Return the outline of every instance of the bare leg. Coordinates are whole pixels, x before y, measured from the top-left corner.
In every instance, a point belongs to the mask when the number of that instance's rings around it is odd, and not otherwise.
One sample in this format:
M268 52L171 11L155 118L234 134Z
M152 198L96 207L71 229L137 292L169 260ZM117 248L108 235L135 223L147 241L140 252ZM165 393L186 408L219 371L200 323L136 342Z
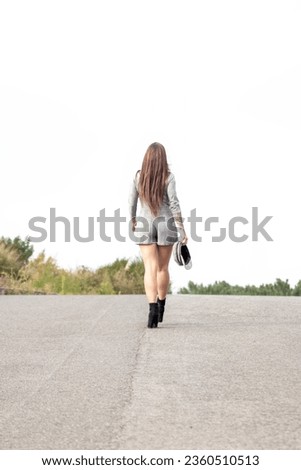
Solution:
M158 260L158 248L156 244L149 244L147 245L140 245L140 249L144 264L145 272L144 276L144 280L145 292L149 303L153 303L157 302L157 295L158 291L157 282Z
M158 260L157 279L157 283L158 295L159 299L165 299L166 297L169 285L169 280L170 280L168 268L169 263L173 247L173 245L166 246L158 246Z

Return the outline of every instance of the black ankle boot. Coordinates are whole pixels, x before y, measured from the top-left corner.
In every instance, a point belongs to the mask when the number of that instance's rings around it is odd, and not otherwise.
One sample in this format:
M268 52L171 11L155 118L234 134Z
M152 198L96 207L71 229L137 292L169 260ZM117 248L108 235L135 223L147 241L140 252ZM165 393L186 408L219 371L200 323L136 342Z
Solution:
M149 303L149 307L150 307L149 311L148 324L148 328L150 328L157 327L158 321L158 304L156 303Z
M163 321L163 319L165 307L166 298L162 300L161 301L158 297L157 301L158 303L158 321L161 322Z

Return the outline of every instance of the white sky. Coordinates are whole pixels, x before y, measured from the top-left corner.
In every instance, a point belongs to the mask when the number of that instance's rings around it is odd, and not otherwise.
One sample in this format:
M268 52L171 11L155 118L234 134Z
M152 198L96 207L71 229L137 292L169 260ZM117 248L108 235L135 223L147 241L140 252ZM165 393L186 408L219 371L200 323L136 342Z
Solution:
M36 216L49 217L50 207L55 207L58 216L80 217L82 237L87 233L88 216L97 218L100 209L105 208L108 216L118 207L126 217L129 186L149 144L159 140L166 148L171 168L176 177L178 193L184 218L193 208L202 217L218 216L223 227L233 216L242 216L251 221L251 207L259 207L259 220L270 214L274 218L265 227L275 241L268 242L260 236L258 242L235 243L230 240L214 244L210 238L218 233L218 228L206 234L201 223L197 233L203 236L203 243L190 241L189 247L193 258L193 270L186 271L171 262L171 272L174 288L186 285L189 280L205 284L219 280L241 284L274 282L277 277L288 279L293 286L301 277L299 252L301 238L299 176L301 112L301 6L299 1L201 1L153 0L68 1L2 2L0 9L0 133L0 202L0 236L36 235L27 228L29 219ZM63 232L58 226L56 243L45 242L35 244L36 255L43 249L64 267L73 268L82 264L94 268L122 257L138 255L140 250L132 241L104 243L96 234L94 243L63 242ZM237 235L250 234L250 228L237 225Z

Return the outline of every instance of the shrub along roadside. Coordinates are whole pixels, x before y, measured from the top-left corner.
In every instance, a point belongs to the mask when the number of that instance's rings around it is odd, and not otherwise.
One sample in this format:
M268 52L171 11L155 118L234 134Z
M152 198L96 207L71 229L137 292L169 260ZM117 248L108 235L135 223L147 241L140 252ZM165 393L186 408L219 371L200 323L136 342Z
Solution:
M67 270L59 267L53 257L46 257L44 250L34 259L29 262L19 270L17 276L4 271L0 277L0 289L2 293L15 294L36 294L108 294L144 294L144 287L143 283L144 271L143 262L139 259L135 259L129 266L128 259L118 259L111 264L106 265L95 270L82 266L74 270Z

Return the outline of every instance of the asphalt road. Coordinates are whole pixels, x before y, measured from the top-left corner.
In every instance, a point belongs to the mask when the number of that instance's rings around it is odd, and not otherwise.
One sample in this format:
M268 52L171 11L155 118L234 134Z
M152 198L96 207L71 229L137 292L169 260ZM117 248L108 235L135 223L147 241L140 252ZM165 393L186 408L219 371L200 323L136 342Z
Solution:
M169 296L164 322L156 329L147 329L147 304L144 296L0 296L0 338L1 346L0 369L0 449L245 449L301 449L301 412L300 408L301 386L301 297Z

